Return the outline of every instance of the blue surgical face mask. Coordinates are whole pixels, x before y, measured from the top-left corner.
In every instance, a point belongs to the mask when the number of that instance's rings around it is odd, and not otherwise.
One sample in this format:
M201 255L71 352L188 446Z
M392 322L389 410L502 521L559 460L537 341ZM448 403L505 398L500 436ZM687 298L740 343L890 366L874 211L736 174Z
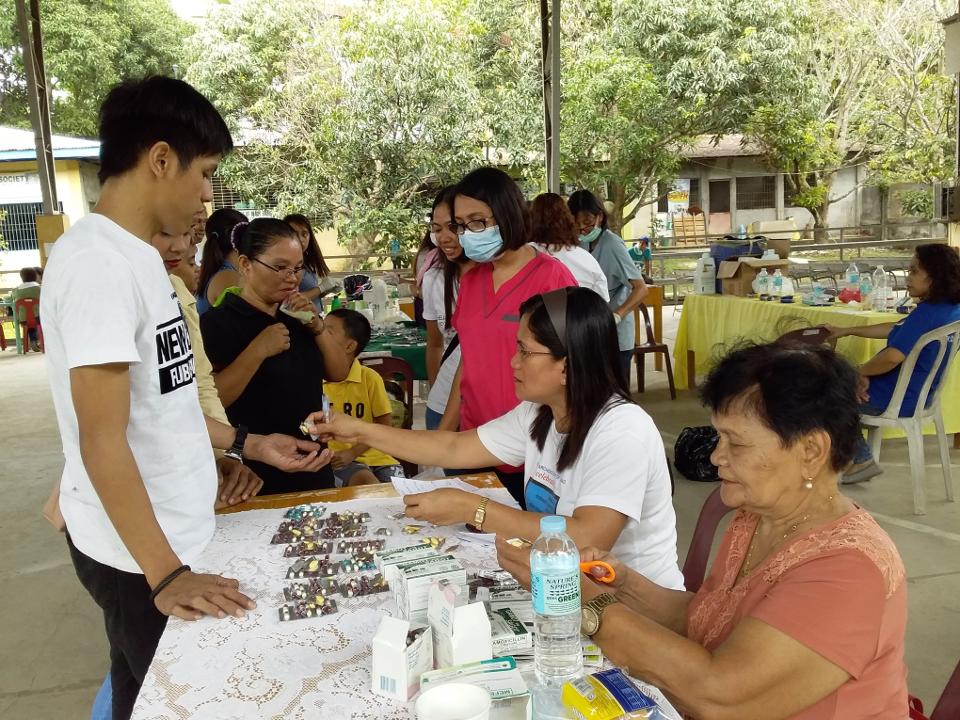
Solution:
M591 231L586 234L583 234L579 236L580 243L589 249L589 245L597 239L602 232L602 228L599 226L595 226Z
M460 237L460 243L467 257L476 262L489 262L502 252L503 242L498 226L494 225L479 232L467 230Z

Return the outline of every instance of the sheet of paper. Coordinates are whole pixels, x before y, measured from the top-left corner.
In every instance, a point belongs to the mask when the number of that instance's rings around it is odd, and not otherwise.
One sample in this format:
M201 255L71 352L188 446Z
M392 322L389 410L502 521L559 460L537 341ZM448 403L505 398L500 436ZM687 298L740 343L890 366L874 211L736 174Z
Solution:
M503 503L518 507L500 488L478 488L458 478L441 478L430 480L420 480L409 478L392 477L391 481L396 492L401 496L449 488L462 490Z

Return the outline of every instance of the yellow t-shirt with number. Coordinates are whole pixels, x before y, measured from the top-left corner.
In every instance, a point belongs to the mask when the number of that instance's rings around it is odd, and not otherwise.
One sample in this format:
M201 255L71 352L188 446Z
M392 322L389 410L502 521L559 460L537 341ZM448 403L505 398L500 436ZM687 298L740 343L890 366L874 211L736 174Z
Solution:
M324 391L330 400L333 411L354 417L368 423L373 423L376 417L392 414L392 407L381 376L355 359L347 378L338 382L324 382ZM396 459L372 447L355 460L370 467L376 467L399 464ZM328 444L331 450L338 451L349 448L352 444L330 441Z

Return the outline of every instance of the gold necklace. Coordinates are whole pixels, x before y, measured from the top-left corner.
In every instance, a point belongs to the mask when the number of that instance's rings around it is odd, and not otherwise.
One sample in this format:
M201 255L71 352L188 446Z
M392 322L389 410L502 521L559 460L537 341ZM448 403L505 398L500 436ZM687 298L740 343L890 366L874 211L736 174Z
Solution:
M755 549L760 527L759 519L757 525L753 534L746 558L743 564L741 573L743 577L747 576L753 568L752 560ZM797 531L799 527L805 523L813 513L811 512L806 514L798 521L791 526L773 546L771 546L770 551ZM825 500L824 505L827 505L833 501L835 495L831 495Z

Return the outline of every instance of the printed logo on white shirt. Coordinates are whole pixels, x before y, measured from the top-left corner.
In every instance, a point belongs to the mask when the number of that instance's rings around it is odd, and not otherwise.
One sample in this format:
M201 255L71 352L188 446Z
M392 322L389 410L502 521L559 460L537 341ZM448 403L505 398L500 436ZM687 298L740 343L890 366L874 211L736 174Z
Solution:
M193 354L189 336L182 314L156 327L156 342L160 387L161 394L166 394L193 383L195 370Z
M551 514L555 514L559 501L560 487L563 481L558 472L538 462L535 472L528 479L525 489L525 500L529 511Z

